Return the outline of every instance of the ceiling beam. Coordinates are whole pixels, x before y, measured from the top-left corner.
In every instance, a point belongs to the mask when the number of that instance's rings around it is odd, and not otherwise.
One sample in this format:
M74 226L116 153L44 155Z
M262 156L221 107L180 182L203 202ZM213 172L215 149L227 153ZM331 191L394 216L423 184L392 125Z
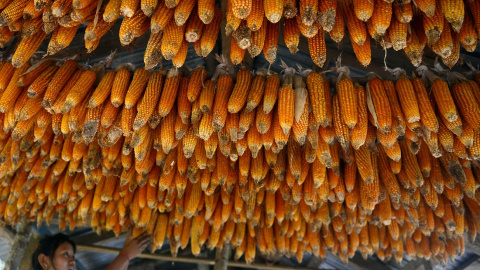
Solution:
M210 265L214 266L216 263L216 259L193 257L172 257L171 255L157 254L142 253L136 257L139 258L157 260L161 261L178 262L188 263L195 264L201 264ZM290 267L277 265L255 264L247 264L244 262L227 261L227 266L229 267L246 268L250 269L269 270L313 270L312 268L298 267ZM117 255L122 250L114 248L91 245L77 245L77 251L85 251L106 253L113 254Z

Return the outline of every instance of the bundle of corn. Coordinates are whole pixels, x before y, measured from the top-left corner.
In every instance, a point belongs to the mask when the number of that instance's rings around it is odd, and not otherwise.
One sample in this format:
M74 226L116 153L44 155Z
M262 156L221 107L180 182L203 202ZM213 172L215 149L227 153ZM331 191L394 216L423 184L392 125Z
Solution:
M311 58L316 65L323 66L326 57L325 30L333 41L342 42L346 23L354 51L361 65L368 66L371 60L371 37L384 47L403 50L414 66L420 65L424 49L427 44L432 51L439 55L447 66L452 67L459 60L460 44L469 52L475 51L480 25L480 0L419 0L409 1L373 0L369 1L357 0L294 1L258 0L227 0L225 33L232 36L230 52L231 61L235 64L241 64L246 50L254 57L262 52L269 63L275 62L278 45L279 29L283 26L284 42L292 53L297 53L301 34L307 38ZM219 33L223 14L215 6L215 0L188 1L162 0L112 0L106 1L90 0L57 0L53 1L37 0L2 0L0 4L0 46L2 47L17 33L21 40L13 58L13 65L18 68L23 65L39 47L44 39L52 33L46 54L52 55L70 45L81 23L87 25L84 38L86 51L91 52L97 48L101 38L114 24L119 17L123 15L118 37L122 45L128 45L151 29L151 34L144 58L147 69L154 67L164 58L173 61L175 66L183 66L190 42L199 56L206 57L213 49Z
M284 66L283 79L274 73L260 71L255 75L243 68L236 75L236 83L224 57L214 77L208 80L205 67L197 67L188 78L175 69L149 72L142 68L133 71L124 66L103 73L80 69L73 60L57 65L49 60L15 69L9 61L0 64L0 198L0 214L2 222L15 225L24 217L28 220L49 224L56 213L61 230L88 225L98 232L112 231L118 234L133 226L136 235L146 231L152 235L152 252L161 248L165 239L169 241L173 256L190 242L192 253L198 255L203 247L211 249L232 242L237 260L243 255L248 263L253 262L257 248L263 254L281 254L301 260L305 251L323 257L328 249L346 262L359 250L364 257L375 254L382 260L402 260L403 255L428 259L443 264L464 252L464 231L474 241L480 225L480 192L477 188L480 177L480 126L474 117L480 114L480 88L476 81L452 73L451 86L425 68L419 69L422 78L408 78L402 71L395 82L371 75L365 88L349 77L347 68L336 69L340 74L333 97L329 80L318 73Z

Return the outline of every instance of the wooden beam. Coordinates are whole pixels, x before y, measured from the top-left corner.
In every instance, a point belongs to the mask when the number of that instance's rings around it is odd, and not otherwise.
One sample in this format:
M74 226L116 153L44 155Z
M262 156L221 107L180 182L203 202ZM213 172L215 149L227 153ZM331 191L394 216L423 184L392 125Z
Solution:
M23 269L20 266L25 250L27 246L31 231L32 227L31 223L22 222L19 227L15 235L14 241L11 248L9 255L5 264L5 270L12 270Z
M179 262L195 264L201 264L210 265L214 266L216 263L216 259L193 257L173 257L170 255L159 254L141 253L137 258L149 259L162 261L173 262ZM256 263L248 265L244 262L227 261L227 267L246 268L250 269L271 270L315 270L311 268L299 267L290 267L277 265L255 264ZM77 251L85 251L107 253L116 255L122 250L108 247L89 245L77 245Z

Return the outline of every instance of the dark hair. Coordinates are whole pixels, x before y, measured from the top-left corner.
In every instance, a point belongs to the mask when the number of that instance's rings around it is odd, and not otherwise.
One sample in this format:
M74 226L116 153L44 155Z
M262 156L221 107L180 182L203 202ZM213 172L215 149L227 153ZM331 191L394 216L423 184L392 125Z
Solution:
M60 245L66 242L72 245L75 254L76 251L76 245L67 235L60 233L57 234L52 236L46 236L45 238L41 239L35 251L32 256L32 266L34 270L42 270L41 264L38 260L38 256L41 254L45 255L52 259L53 259L55 252Z

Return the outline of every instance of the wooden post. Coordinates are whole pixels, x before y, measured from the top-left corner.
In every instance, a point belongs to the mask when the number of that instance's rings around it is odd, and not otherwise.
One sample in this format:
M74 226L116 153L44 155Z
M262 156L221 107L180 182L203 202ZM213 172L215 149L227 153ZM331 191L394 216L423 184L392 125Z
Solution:
M25 250L21 262L19 270L20 269L32 269L31 260L32 256L35 251L40 240L40 236L35 233L32 233Z
M228 263L230 255L231 248L230 244L224 244L223 248L217 248L216 250L216 254L214 270L227 270Z
M5 266L4 270L12 270L23 269L20 266L25 250L27 246L30 234L32 227L32 223L28 224L24 222L19 226L16 234L8 257Z

